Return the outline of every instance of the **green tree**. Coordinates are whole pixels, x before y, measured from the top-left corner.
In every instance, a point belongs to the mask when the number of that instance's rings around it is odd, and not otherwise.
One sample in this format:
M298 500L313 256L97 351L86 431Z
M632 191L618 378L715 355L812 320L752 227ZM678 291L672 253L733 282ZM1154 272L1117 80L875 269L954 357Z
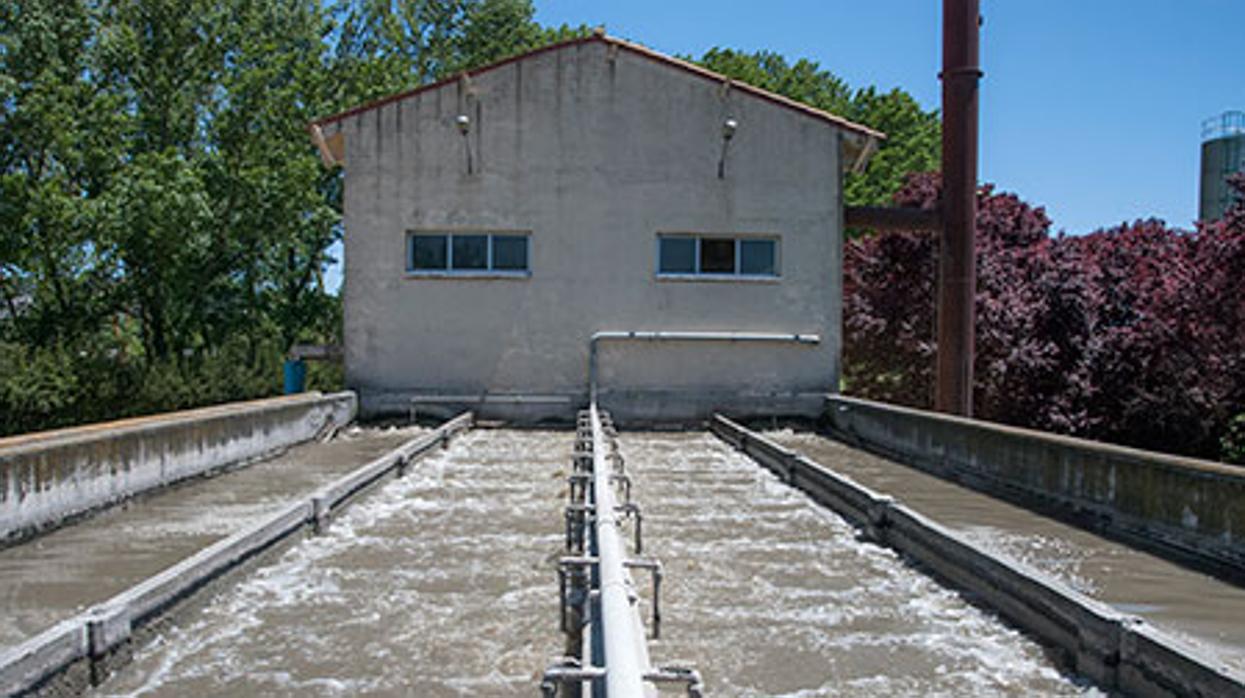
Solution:
M200 317L218 319L218 327L261 326L265 335L274 334L285 348L299 339L318 340L332 339L335 300L325 292L321 277L329 246L340 237L336 175L325 171L307 139L305 124L336 106L332 75L326 68L323 38L332 25L317 5L295 0L270 2L240 2L234 11L225 69L218 84L228 100L215 104L208 120L213 157L204 162L218 222L218 249L212 254L221 273L212 276L213 292L205 295L197 311ZM225 338L216 333L211 340L218 345Z
M867 170L859 175L849 175L845 183L845 199L849 205L888 205L909 174L940 170L941 138L940 120L937 112L923 110L911 95L897 88L883 94L870 87L855 92L852 99L852 108L846 112L847 118L883 132L887 137L869 163Z
M39 344L70 341L91 330L106 310L109 283L116 269L92 241L102 223L98 195L119 164L117 148L119 119L117 99L90 78L96 52L94 37L95 11L85 4L47 0L0 4L0 293L5 315L10 319L1 335Z
M334 68L340 79L340 94L343 105L385 95L437 80L553 42L588 34L587 26L545 28L534 21L535 9L531 0L344 0L333 7L333 15L338 23L332 36L336 47Z
M587 30L540 27L529 0L173 0L27 0L0 8L0 434L268 394L279 388L281 355L295 341L331 341L340 337L340 302L325 291L321 276L332 244L341 238L341 172L324 169L304 130L311 119Z

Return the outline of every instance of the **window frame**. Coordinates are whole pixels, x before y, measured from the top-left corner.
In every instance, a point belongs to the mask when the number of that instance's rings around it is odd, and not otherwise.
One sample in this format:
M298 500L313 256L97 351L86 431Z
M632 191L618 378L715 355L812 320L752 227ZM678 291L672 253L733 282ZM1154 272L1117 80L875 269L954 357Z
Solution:
M453 234L448 235L448 248L445 271L460 273L476 273L492 271L492 234L473 233ZM469 239L473 240L483 238L484 249L483 260L483 266L461 267L455 267L455 247L457 242L465 248ZM475 250L469 250L463 249L464 256L474 257Z
M759 233L675 232L657 232L654 273L657 280L682 281L733 281L756 282L777 282L782 279L781 258L781 236L777 234ZM693 272L670 272L662 271L662 243L663 239L691 239L695 241L693 248ZM702 240L714 240L731 239L734 247L734 272L702 272ZM773 244L773 274L742 273L742 246L743 241L765 241Z
M496 232L489 234L488 249L488 264L490 271L501 273L512 273L531 274L531 234L512 232ZM497 238L517 238L522 240L523 258L523 268L499 268L497 260Z
M408 278L451 278L455 279L476 278L501 278L522 279L529 278L532 273L532 232L527 230L493 230L471 229L448 230L443 229L406 230L405 245L404 274ZM482 237L486 240L486 268L466 269L454 269L454 237ZM446 268L416 268L414 256L415 240L419 237L445 237ZM494 259L494 239L499 237L510 238L522 238L525 246L524 253L526 267L522 269L496 269Z

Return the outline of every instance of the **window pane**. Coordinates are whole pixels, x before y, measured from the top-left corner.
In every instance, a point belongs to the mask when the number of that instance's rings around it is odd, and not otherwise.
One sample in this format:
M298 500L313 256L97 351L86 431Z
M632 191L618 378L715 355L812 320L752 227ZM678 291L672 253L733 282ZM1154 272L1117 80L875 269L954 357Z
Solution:
M488 237L484 235L453 235L452 240L452 246L453 254L452 258L453 270L487 270L487 243Z
M695 239L688 237L660 237L659 242L659 273L695 273Z
M776 245L774 240L741 240L740 259L741 274L776 276Z
M493 245L493 269L498 270L528 270L527 236L508 236L496 235L492 237Z
M701 238L700 272L704 273L724 273L731 274L735 273L735 240L730 238Z
M417 235L412 237L411 268L417 270L445 270L447 266L447 235Z

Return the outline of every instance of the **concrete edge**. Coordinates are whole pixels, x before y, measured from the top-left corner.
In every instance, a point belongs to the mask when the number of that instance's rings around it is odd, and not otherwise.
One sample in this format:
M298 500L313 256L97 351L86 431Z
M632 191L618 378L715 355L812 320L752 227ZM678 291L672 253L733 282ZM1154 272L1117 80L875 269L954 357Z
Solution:
M986 553L956 533L886 496L875 492L718 414L709 425L716 435L856 525L877 542L891 547L951 586L970 595L1030 635L1061 652L1070 668L1106 689L1141 695L1215 696L1245 696L1245 673L1218 664L1184 643L1137 618L1123 614L1027 566Z
M362 466L348 474L322 487L311 496L310 504L312 508L311 515L315 522L323 523L324 517L344 505L351 496L394 468L401 468L437 445L446 446L454 435L472 426L474 419L473 412L464 412L427 434L407 442L390 452Z
M1162 686L1172 693L1181 694L1180 687L1194 687L1196 696L1243 696L1245 692L1242 688L1242 673L1225 666L1207 668L1196 649L1148 624L1141 623L1131 627L1121 638L1121 654L1119 685L1122 691L1135 694L1154 693L1153 687Z
M81 660L102 664L119 648L128 643L137 628L152 621L186 599L206 583L307 526L320 526L331 509L343 507L350 497L392 469L401 468L439 444L447 446L451 437L473 426L474 415L467 411L433 430L408 441L341 478L252 525L214 543L157 574L15 646L0 651L0 695L22 695L32 693ZM318 511L317 501L330 505Z
M853 406L887 410L913 417L945 422L974 429L1021 439L1098 452L1125 459L1141 461L1162 467L1183 471L1194 470L1221 476L1245 478L1245 467L1219 462L1141 449L1100 441L1013 426L1004 424L869 400L836 393L822 395L828 405L839 403Z
M836 413L889 414L926 423L947 425L988 438L996 437L1030 445L1103 458L1125 466L1135 465L1184 477L1192 481L1220 479L1245 485L1245 467L1138 449L1112 444L828 393L825 400L830 415L826 428L831 436L862 449L1081 528L1145 550L1173 562L1239 585L1245 585L1245 545L1231 536L1231 527L1218 531L1189 530L1171 521L1153 521L1108 503L1066 493L1051 492L982 470L962 466L945 457L946 443L933 444L931 457L917 455L901 444L859 434L852 425L843 426L835 418Z
M95 440L104 432L112 437L134 434L142 434L174 426L209 421L234 416L240 411L249 411L259 414L311 403L350 400L354 403L351 413L357 412L357 397L351 390L325 394L316 391L305 393L218 404L193 409L162 413L105 422L99 422L50 431L14 435L0 440L0 455L13 455L32 450L39 450Z
M613 415L616 424L631 429L644 429L681 424L703 425L713 413L724 411L734 414L752 414L758 417L797 417L807 420L815 419L824 412L825 390L813 388L795 391L764 390L740 391L721 389L677 389L650 387L612 388L605 386L599 390L598 404ZM424 387L389 389L359 386L361 419L400 417L411 419L411 414L446 419L465 410L472 410L480 419L505 421L510 426L572 426L580 407L588 402L588 395L583 391L507 392L475 393L458 390L440 390Z
M303 501L286 507L268 518L215 543L89 610L88 635L93 656L100 656L128 637L130 630L187 595L204 582L297 530L310 518L310 502Z
M144 489L118 495L81 508L68 509L57 519L10 529L0 533L0 550L26 544L59 529L78 524L113 508L160 492L166 489L183 485L197 480L214 478L225 473L276 457L286 452L291 447L299 444L295 443L278 446L239 460L229 461L180 478L172 479Z
M14 695L43 683L54 670L66 668L88 653L87 629L82 617L78 616L57 624L20 644L0 651L0 695Z
M33 452L61 449L96 441L153 434L194 424L209 424L221 420L236 418L239 412L260 415L307 406L326 406L336 415L325 426L334 431L353 421L358 414L358 397L352 390L325 394L317 392L216 405L197 409L80 426L61 430L9 437L0 441L0 457L1 469L7 459L21 457ZM278 442L275 446L239 459L224 460L195 472L173 477L160 476L160 481L149 486L125 491L65 507L52 518L37 520L0 531L0 549L22 544L64 526L76 523L131 499L197 478L214 476L229 469L269 458L290 447L323 436L325 428L301 440ZM4 486L5 473L0 470L0 487Z

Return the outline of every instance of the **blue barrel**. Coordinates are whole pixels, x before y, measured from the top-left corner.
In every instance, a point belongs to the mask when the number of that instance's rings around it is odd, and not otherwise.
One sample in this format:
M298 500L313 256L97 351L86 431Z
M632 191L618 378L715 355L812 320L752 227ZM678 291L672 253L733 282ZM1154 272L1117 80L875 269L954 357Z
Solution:
M284 379L284 394L290 394L300 393L305 391L306 374L306 363L301 359L287 359L284 363L283 369Z

